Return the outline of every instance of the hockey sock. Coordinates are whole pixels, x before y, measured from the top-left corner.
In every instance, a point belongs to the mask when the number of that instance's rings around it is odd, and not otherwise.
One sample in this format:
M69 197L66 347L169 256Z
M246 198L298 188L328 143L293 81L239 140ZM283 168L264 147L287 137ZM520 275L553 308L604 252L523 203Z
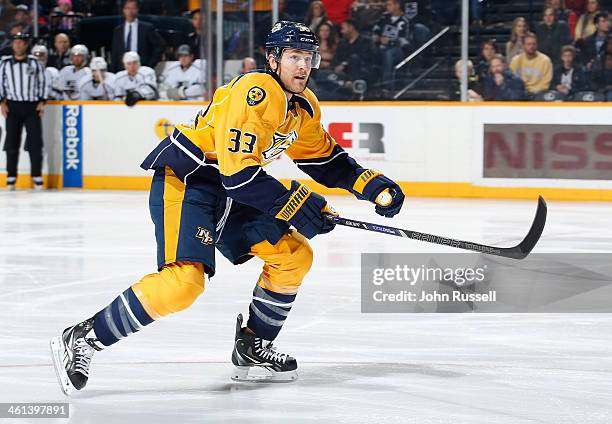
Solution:
M295 299L296 294L282 294L273 292L256 285L253 294L253 299L249 308L249 319L246 326L253 331L259 337L271 341L275 339L280 331Z
M154 321L145 311L142 305L130 287L121 294L108 305L94 316L94 323L93 327L97 338L104 346L109 346L117 342L118 340L138 331L143 327Z

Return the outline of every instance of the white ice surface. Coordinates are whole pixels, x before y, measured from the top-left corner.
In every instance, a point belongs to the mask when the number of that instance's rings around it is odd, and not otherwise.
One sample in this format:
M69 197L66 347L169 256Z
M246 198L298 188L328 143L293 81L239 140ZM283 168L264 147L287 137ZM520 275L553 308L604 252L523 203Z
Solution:
M287 384L238 384L229 380L235 316L246 311L261 264L257 259L235 268L219 255L217 274L207 285L206 293L188 310L154 324L94 357L89 386L70 397L71 423L303 423L404 423L433 424L612 423L612 314L360 314L360 252L452 251L447 248L339 227L333 233L312 239L316 259L277 343L281 351L293 353L299 361L300 381ZM61 402L67 399L61 394L49 359L48 340L68 325L92 315L132 283L155 269L155 242L144 192L32 192L0 193L0 402ZM533 216L536 201L407 199L404 210L391 225L487 243L511 244L523 238ZM549 222L536 252L612 252L612 204L549 202ZM367 204L346 197L329 198L344 216L385 223ZM63 420L30 420L34 422L67 422Z

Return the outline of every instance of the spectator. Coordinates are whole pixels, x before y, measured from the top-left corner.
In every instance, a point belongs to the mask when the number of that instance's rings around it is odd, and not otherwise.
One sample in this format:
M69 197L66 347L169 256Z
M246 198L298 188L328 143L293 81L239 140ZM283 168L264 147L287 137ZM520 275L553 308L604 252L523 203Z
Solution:
M48 50L46 46L42 45L35 45L31 52L36 58L45 70L45 80L47 88L47 96L48 100L62 100L63 97L59 80L59 72L57 68L49 66L47 66L48 56Z
M409 24L404 15L401 0L386 0L386 7L387 13L384 14L374 27L372 31L374 35L373 40L377 48L380 55L383 68L383 81L393 81L394 66L401 61L404 56L403 48L408 46L408 28Z
M81 79L78 84L79 91L81 100L110 100L114 99L114 89L115 75L107 71L107 64L103 57L93 57L90 64L91 74Z
M336 52L337 44L337 37L335 29L331 23L325 22L318 26L317 35L320 45L319 49L321 57L321 61L319 69L330 69Z
M24 4L20 4L15 7L14 21L16 22L24 24L25 28L25 32L31 33L31 19L28 6Z
M164 71L163 78L164 84L168 90L166 92L169 99L174 100L194 100L202 99L204 94L204 80L203 69L194 63L194 56L189 45L183 44L177 50L177 54L178 63L172 64Z
M545 8L552 8L555 16L555 21L564 21L569 24L570 10L565 8L564 0L546 0L545 4Z
M10 0L0 0L0 31L6 31L11 23L14 21L15 11L15 7Z
M200 8L190 11L190 17L193 30L188 36L189 44L193 52L196 59L199 59L201 56L201 36L202 16Z
M125 100L126 105L133 106L140 100L153 100L158 98L157 84L155 72L152 68L145 66L141 66L140 58L138 53L129 51L123 55L123 62L126 69L117 73L115 81L115 99L120 99Z
M151 24L139 21L137 18L138 12L138 2L135 0L125 0L123 7L123 14L126 21L115 28L112 43L111 64L115 72L120 70L122 57L126 51L137 52L143 65L147 67L154 68L160 60L165 47L165 43L163 39Z
M580 48L581 56L581 62L589 69L591 68L593 61L595 61L599 55L605 52L604 45L608 36L610 28L609 14L606 12L598 12L594 18L594 23L596 27L596 30L593 34L586 38L577 42L576 45Z
M348 18L350 10L354 0L322 0L329 19L335 25L339 26Z
M514 101L523 100L525 91L523 82L509 71L505 60L503 56L499 54L495 54L491 59L489 65L489 70L482 84L482 97L488 101Z
M329 21L325 7L322 1L315 0L310 4L305 20L305 24L315 33L317 33L319 26L324 23Z
M592 70L593 82L597 90L604 94L607 101L612 101L612 36L609 36L606 41L602 55L594 62Z
M68 36L64 33L60 33L55 36L54 41L54 53L51 54L49 58L49 65L61 70L62 68L71 64L70 55L70 40Z
M468 83L468 101L481 101L483 100L479 92L481 91L479 83L478 78L475 73L474 67L472 62L469 60L467 61ZM463 61L459 59L455 64L455 86L454 99L460 99L461 95L461 87L462 69Z
M576 41L584 39L593 34L596 30L595 22L594 20L595 16L599 11L599 0L588 0L586 7L586 13L581 16L578 20L575 28L574 39Z
M368 29L372 28L381 17L385 10L385 5L379 0L356 0L351 7L350 18L355 24L357 29L360 30Z
M528 95L534 96L539 93L549 89L552 78L552 63L549 57L537 50L537 39L534 33L528 33L525 37L523 43L524 52L514 57L511 62L510 67L513 73L521 79L525 85L525 89Z
M349 19L341 25L341 32L343 37L338 44L337 51L332 64L336 73L345 73L351 81L362 79L367 80L369 73L368 65L373 55L373 46L371 40L361 35L354 21Z
M552 87L559 92L566 96L566 98L571 98L575 93L589 89L585 73L582 67L575 63L576 55L576 49L570 45L562 47L561 54L561 60L562 64L556 67L554 71Z
M59 73L59 84L63 92L63 96L64 100L80 100L79 86L78 83L83 78L91 76L91 70L87 66L89 51L85 45L79 44L73 46L70 52L70 57L72 65L69 65L61 69Z
M513 58L523 52L523 44L525 36L528 32L528 28L526 20L524 17L518 17L513 20L510 40L506 44L506 57L507 61L511 62Z
M570 43L571 41L569 32L569 28L565 21L557 21L555 15L554 9L550 8L546 8L543 13L543 22L538 25L536 30L536 34L540 51L548 56L552 60L554 64L558 64L560 60L561 47Z
M73 30L76 24L75 19L76 15L72 10L72 0L57 0L57 7L53 9L52 19L52 27L60 31L68 32Z
M22 23L13 23L9 31L9 36L0 46L0 56L11 55L13 54L12 41L12 37L18 34L28 34L25 32L26 26Z
M498 48L494 40L486 39L482 41L480 48L480 56L477 63L475 71L480 81L489 73L489 62L493 57L494 55L499 54Z
M250 57L245 57L242 61L240 72L242 74L249 72L250 72L257 69L257 64L254 58Z

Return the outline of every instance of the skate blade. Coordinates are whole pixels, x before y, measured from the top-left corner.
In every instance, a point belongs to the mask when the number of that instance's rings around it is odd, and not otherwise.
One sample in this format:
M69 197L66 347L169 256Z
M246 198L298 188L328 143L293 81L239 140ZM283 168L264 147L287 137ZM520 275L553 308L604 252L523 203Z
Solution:
M62 339L60 335L59 337L53 337L50 342L50 345L53 363L56 375L61 389L65 396L69 396L72 392L73 387L71 383L64 367L63 360L64 344Z
M231 375L231 379L238 382L261 383L285 383L294 381L298 379L297 370L282 372L277 372L267 369L262 369L262 367L255 367L235 366ZM266 373L261 375L260 371ZM255 373L251 373L251 371L255 371Z

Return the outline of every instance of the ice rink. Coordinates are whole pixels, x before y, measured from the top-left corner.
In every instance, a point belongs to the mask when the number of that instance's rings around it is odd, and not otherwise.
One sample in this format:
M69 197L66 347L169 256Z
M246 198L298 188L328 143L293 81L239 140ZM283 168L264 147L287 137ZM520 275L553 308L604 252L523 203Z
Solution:
M233 383L229 377L236 314L246 314L261 263L256 259L235 268L218 254L216 275L207 285L206 292L190 309L155 323L139 333L94 356L89 386L70 397L70 423L349 423L488 424L495 423L608 424L612 422L612 314L361 314L360 309L360 252L453 251L447 248L338 226L333 233L312 240L316 260L277 342L279 349L298 358L300 380L286 384ZM48 339L76 321L88 318L143 275L155 271L155 242L145 192L0 192L0 402L64 402L50 361ZM369 205L347 197L328 198L343 216L492 244L511 245L521 240L532 221L537 201L407 199L402 213L392 221L377 216ZM612 252L612 203L549 202L547 227L535 252ZM30 420L34 422L67 422L67 420Z

